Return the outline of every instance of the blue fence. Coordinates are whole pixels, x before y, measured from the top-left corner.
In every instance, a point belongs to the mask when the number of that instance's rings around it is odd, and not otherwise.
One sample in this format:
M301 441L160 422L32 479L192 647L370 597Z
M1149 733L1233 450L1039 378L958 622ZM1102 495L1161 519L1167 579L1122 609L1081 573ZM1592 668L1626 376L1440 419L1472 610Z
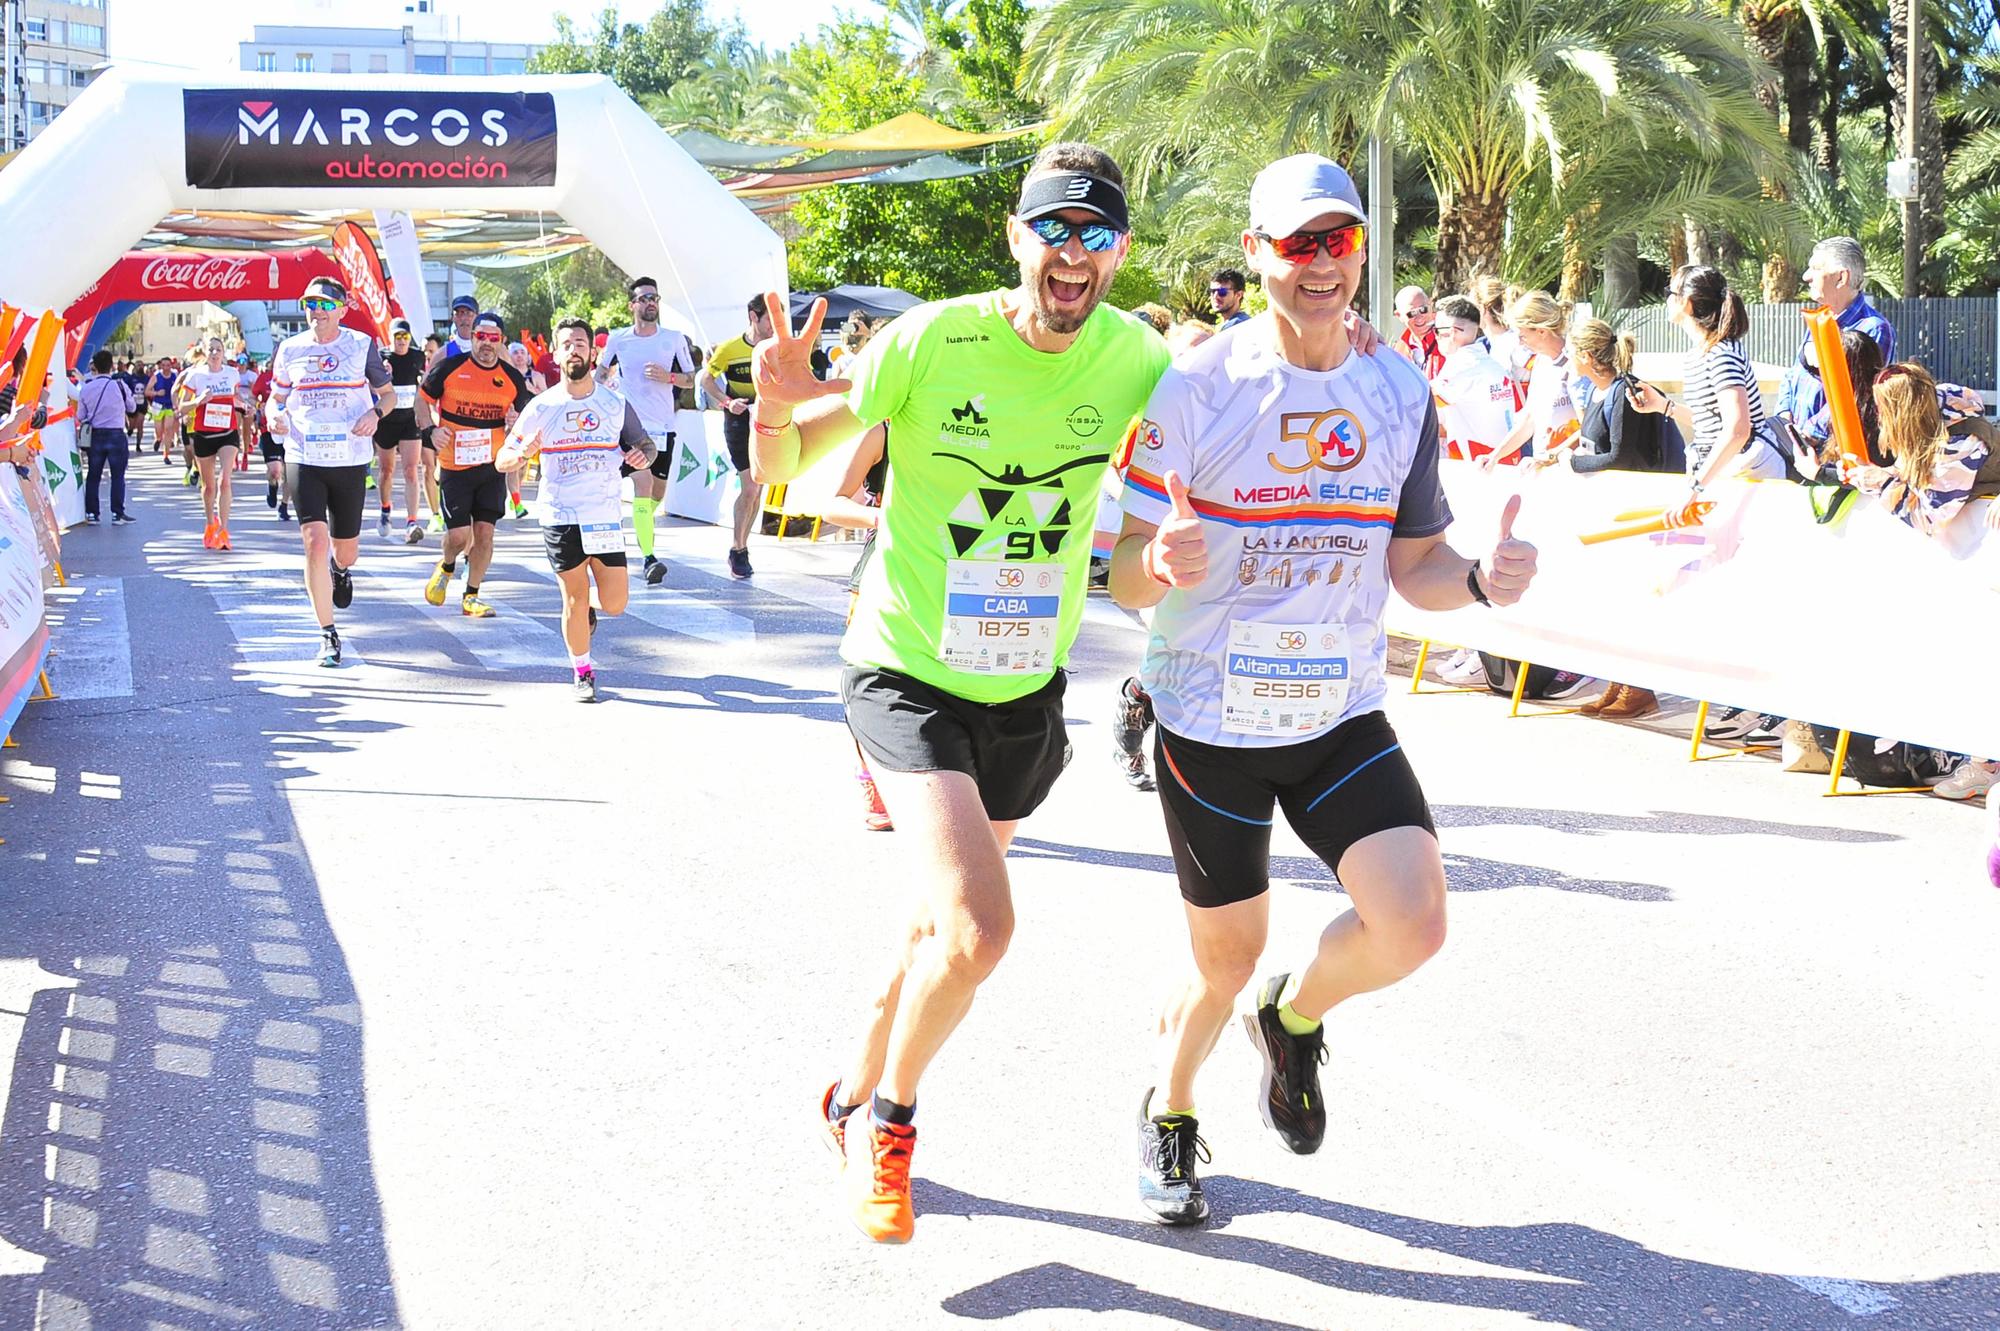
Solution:
M2000 298L1983 296L1960 298L1874 300L1896 331L1898 358L1920 361L1940 379L1985 390L2000 386L2000 350L1995 347L2000 333ZM1781 366L1795 358L1803 331L1803 304L1757 304L1748 306L1751 328L1745 344L1752 361ZM1637 335L1641 352L1678 353L1688 351L1687 337L1667 321L1663 306L1650 306L1624 313L1616 322Z

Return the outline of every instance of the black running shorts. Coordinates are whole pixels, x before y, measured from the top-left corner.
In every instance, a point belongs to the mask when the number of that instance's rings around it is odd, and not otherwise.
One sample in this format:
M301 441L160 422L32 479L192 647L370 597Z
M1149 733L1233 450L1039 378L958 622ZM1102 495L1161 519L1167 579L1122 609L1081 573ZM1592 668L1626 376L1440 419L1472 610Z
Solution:
M196 458L212 458L217 456L223 447L240 447L241 441L239 434L232 431L227 433L192 433L187 437Z
M286 470L297 518L301 525L318 522L328 524L330 536L337 541L359 537L365 501L367 477L372 469L372 465L332 466L306 465L287 460Z
M419 437L413 408L392 409L382 417L373 436L375 446L380 450L392 449L404 442L413 441Z
M675 455L675 435L670 432L665 435L665 442L659 449L654 460L645 470L654 477L663 481L671 481L673 460ZM628 464L620 462L620 477L629 477L637 470Z
M496 523L504 516L508 490L505 476L490 462L467 468L441 470L439 479L440 497L446 528L452 530L463 528L475 522Z
M733 468L740 473L747 473L750 468L751 411L740 414L733 414L724 409L723 422L726 447Z
M1024 819L1043 802L1071 757L1061 710L1067 677L1059 670L1047 685L1021 698L998 704L974 703L897 672L851 667L843 671L842 686L849 728L873 767L907 774L957 770L973 777L990 821Z
M1366 836L1409 825L1435 832L1425 795L1385 714L1375 711L1353 717L1323 735L1296 744L1251 748L1210 746L1156 728L1155 772L1181 892L1188 904L1212 908L1255 898L1268 890L1271 831L1275 807L1281 808L1289 826L1322 861L1337 871L1342 854Z
M281 464L285 461L283 444L265 429L259 433L259 448L263 461L267 463L277 462Z
M626 554L624 550L587 556L582 545L581 528L574 524L561 525L543 526L542 531L546 554L553 569L559 573L570 571L583 565L588 558L607 567L626 568Z

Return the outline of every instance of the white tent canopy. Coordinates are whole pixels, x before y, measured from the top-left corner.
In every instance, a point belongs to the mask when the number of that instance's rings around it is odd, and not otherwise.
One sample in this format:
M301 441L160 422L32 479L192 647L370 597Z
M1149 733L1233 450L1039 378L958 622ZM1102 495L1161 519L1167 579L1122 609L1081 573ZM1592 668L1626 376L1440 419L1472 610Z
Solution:
M785 248L773 231L736 200L607 78L591 75L490 78L179 73L147 66L112 66L0 173L0 233L14 238L0 253L0 298L24 308L65 308L164 217L175 211L475 208L557 216L579 229L627 274L654 276L663 292L663 319L711 346L743 330L745 301L755 292L785 288Z

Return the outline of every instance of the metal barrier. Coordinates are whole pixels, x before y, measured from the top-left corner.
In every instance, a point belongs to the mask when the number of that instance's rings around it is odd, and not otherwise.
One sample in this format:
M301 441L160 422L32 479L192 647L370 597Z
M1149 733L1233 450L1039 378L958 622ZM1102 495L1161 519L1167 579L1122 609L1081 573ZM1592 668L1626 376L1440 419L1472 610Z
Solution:
M1880 299L1871 301L1895 328L1898 359L1919 361L1940 379L1987 391L2000 385L2000 295L1953 298ZM1785 367L1795 359L1803 336L1802 303L1748 305L1751 328L1744 344L1752 362ZM1620 314L1613 322L1636 335L1641 353L1684 353L1689 349L1685 335L1669 323L1663 306L1647 306ZM1988 391L1989 402L2000 395Z

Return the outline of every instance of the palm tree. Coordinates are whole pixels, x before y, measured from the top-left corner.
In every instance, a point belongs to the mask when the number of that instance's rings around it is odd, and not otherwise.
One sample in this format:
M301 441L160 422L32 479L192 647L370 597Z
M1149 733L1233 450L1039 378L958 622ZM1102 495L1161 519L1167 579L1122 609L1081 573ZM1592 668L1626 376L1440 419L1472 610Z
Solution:
M1475 273L1504 270L1510 204L1531 184L1559 192L1578 161L1596 151L1617 151L1662 173L1687 161L1751 157L1772 174L1785 174L1774 128L1750 95L1755 68L1736 29L1693 0L1640 4L1627 0L1057 0L1030 33L1022 79L1056 108L1057 131L1089 134L1119 157L1141 192L1173 179L1307 149L1349 158L1371 130L1391 136L1420 161L1434 188L1438 209L1436 281L1456 290ZM1617 234L1625 204L1614 194L1583 202L1570 190L1569 201L1599 207L1593 226Z

